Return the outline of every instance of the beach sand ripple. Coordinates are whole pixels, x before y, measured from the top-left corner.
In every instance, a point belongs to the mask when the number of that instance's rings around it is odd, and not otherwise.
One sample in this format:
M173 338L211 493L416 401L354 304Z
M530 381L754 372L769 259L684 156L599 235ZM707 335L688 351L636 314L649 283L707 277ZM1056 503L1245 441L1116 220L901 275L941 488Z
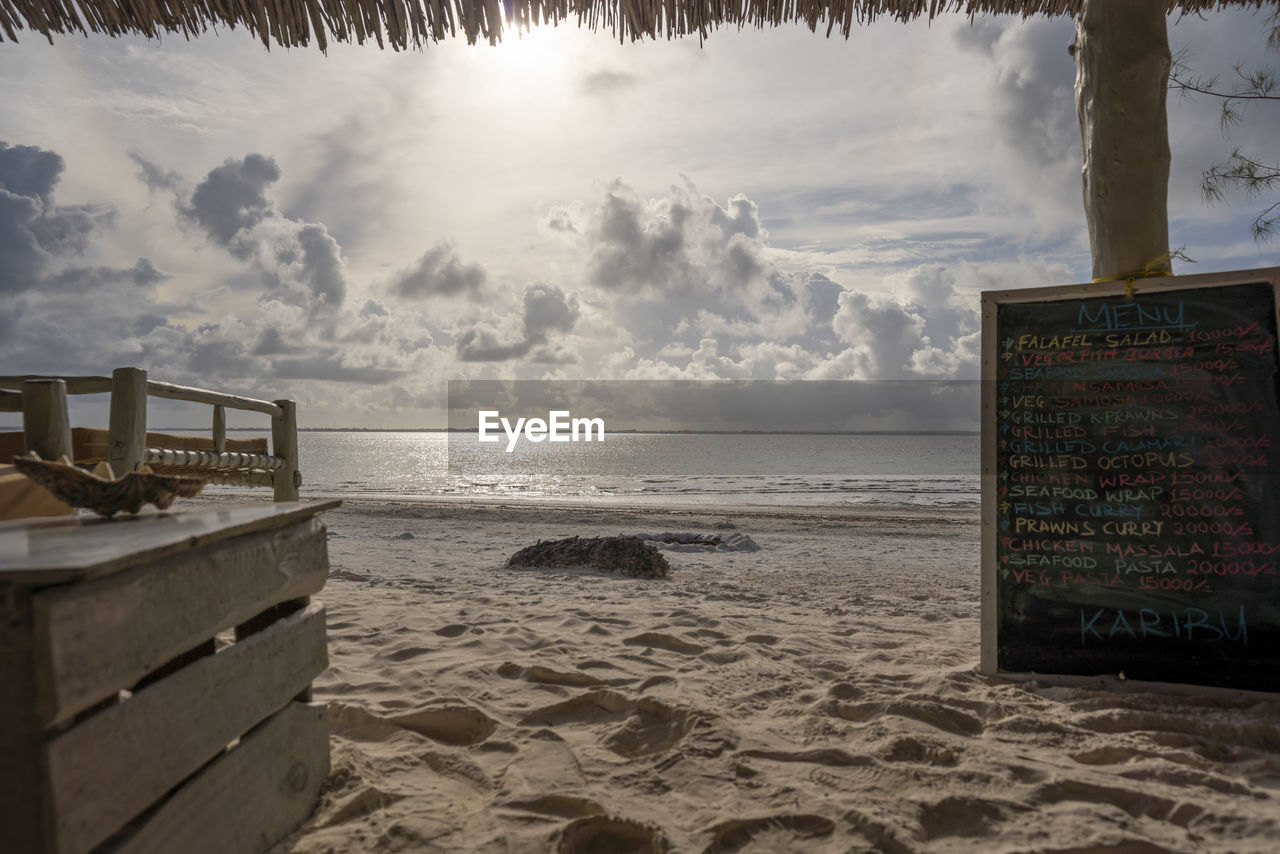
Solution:
M334 767L314 816L273 854L372 852L703 852L848 854L852 852L1112 852L1266 852L1280 851L1280 701L1211 699L1054 688L989 679L978 672L978 524L972 511L779 513L703 507L699 514L607 508L353 502L328 516L333 576L322 596L328 609L331 667L315 684L315 697L330 704ZM642 580L595 573L503 570L502 561L521 541L659 530L715 533L710 517L749 536L759 551L675 551L668 580Z

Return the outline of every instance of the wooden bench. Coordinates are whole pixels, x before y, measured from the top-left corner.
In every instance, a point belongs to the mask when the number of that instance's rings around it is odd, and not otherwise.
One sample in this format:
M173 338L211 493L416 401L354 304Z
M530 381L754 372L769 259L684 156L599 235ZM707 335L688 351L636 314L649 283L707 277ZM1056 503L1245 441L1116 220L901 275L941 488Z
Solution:
M310 681L327 667L324 608L308 598L323 587L328 574L327 533L315 514L338 504L297 502L186 511L113 520L61 517L0 523L0 849L28 854L258 854L292 831L312 811L329 764L326 708L310 702Z
M56 377L31 375L0 377L0 411L23 412L23 433L0 434L0 463L32 450L45 459L56 460L65 455L78 464L91 465L105 459L117 477L147 464L156 472L196 476L213 483L250 486L270 486L277 502L297 501L301 480L297 450L296 407L292 400L269 401L150 380L144 370L127 367L115 369L111 376ZM211 438L173 435L147 432L147 396L208 404L213 407ZM66 395L110 393L109 429L71 428L67 410ZM271 452L263 439L227 439L226 408L258 412L271 416Z

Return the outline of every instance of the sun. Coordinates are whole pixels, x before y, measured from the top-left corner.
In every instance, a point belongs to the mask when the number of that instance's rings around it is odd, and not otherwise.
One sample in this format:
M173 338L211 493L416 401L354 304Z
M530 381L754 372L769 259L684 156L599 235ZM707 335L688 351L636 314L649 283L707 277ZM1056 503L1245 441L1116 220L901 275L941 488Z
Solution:
M506 75L533 74L543 78L563 72L572 60L576 52L572 43L576 34L570 27L558 27L545 23L526 28L509 19L504 27L502 42L485 51L485 60L499 67Z
M471 128L482 127L495 122L505 125L515 121L527 134L547 131L559 125L581 87L582 70L590 44L575 27L556 27L544 24L525 29L512 20L504 29L503 40L496 45L479 44L458 47L444 75L437 73L436 84L451 96L467 100L464 112L481 116L469 123Z

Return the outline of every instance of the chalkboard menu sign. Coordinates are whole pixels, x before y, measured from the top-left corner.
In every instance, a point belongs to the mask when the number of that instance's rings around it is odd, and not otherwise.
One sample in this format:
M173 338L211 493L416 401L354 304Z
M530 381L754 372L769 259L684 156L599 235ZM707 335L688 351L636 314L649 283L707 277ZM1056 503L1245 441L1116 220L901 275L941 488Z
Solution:
M1097 676L1280 692L1280 447L1280 356L1277 349L1277 290L1280 268L1237 274L1142 280L1130 295L1122 283L984 293L983 298L984 395L983 406L984 479L983 670L991 672Z

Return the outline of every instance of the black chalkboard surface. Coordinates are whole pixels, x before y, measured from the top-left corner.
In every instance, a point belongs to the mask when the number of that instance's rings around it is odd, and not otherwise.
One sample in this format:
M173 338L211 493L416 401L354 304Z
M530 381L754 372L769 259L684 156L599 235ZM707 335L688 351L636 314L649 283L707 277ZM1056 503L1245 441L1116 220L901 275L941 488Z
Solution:
M984 293L984 670L1090 676L1122 674L1129 679L1280 692L1280 481L1275 476L1280 457L1280 353L1277 349L1276 270L1268 270L1249 281L1230 276L1143 281L1130 298L1121 285Z

